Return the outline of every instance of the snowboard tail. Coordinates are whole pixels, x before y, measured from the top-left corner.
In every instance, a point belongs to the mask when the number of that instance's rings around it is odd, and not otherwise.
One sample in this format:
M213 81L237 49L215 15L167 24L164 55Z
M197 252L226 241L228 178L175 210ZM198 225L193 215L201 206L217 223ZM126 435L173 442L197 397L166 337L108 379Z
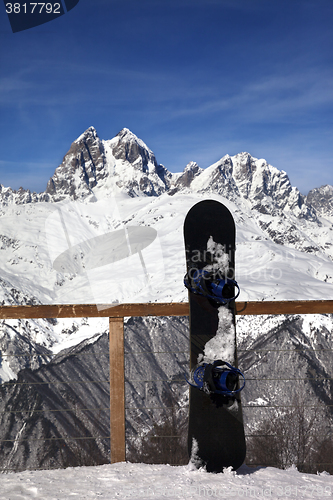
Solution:
M231 214L225 206L215 200L204 200L193 206L185 218L184 233L189 294L190 318L190 362L192 372L201 362L211 364L218 360L226 362L237 371L237 361L234 300L239 290L235 279L235 225ZM239 385L239 381L233 394L222 394L215 391L206 391L190 385L189 425L188 434L188 449L191 460L197 467L205 466L208 472L222 472L223 468L232 466L236 470L244 462L246 450ZM201 284L195 283L196 276L214 279L217 284L215 289L208 283L202 283L203 292L207 291L210 293L202 293ZM213 296L217 289L219 297Z

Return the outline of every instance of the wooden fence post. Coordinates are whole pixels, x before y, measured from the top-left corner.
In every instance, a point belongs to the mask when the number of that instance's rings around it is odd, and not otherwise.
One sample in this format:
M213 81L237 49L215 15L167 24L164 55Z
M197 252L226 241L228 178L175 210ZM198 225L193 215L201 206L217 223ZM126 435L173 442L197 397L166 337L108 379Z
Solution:
M124 319L121 317L109 317L109 326L110 378L110 435L111 457L111 463L121 462L126 460L125 447L125 388L124 365Z

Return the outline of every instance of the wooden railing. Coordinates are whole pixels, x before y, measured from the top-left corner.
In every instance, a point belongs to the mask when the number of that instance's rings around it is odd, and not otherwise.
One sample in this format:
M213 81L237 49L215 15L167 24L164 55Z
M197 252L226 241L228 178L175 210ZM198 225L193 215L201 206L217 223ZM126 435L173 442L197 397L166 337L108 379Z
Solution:
M189 314L189 306L187 302L179 303L152 303L112 304L101 305L91 304L51 305L16 305L0 306L0 319L58 318L83 317L116 317L118 318L134 316L185 316ZM314 301L303 300L301 301L260 301L236 302L236 315L263 315L268 314L272 315L285 314L318 314L333 313L333 300L318 300Z
M109 317L110 376L110 430L111 452L111 463L125 461L125 386L124 363L124 317L161 316L184 316L189 315L189 303L147 303L107 305L85 304L57 305L16 305L0 306L0 319L62 318L85 317ZM320 300L318 301L286 301L236 302L236 315L242 315L315 314L333 314L333 300Z

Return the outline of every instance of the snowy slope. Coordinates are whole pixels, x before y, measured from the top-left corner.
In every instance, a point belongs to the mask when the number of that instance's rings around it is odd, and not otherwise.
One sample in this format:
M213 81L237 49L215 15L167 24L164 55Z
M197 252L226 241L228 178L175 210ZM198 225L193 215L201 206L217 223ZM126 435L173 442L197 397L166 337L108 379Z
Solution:
M191 206L207 195L177 193L171 197L166 194L156 197L126 197L122 194L93 202L42 203L22 205L15 209L10 206L1 219L1 231L7 243L0 248L1 277L15 287L41 303L92 303L98 299L105 303L155 300L160 301L186 301L186 293L180 276L184 275L185 269L182 229L184 217ZM240 300L283 299L328 299L332 297L333 265L330 255L330 249L319 248L309 255L306 248L310 245L312 237L302 230L305 250L300 248L301 242L279 244L268 236L262 227L264 219L247 212L234 203L218 195L209 196L224 203L233 213L237 228L236 274L242 290ZM51 267L56 257L69 248L67 239L56 219L59 209L63 215L72 246L127 226L153 227L157 232L156 241L142 252L148 266L153 262L154 270L150 271L154 282L153 293L143 284L141 290L123 286L116 294L112 280L115 275L125 283L133 277L133 270L139 263L139 255L133 255L124 262L120 262L103 270L101 278L109 271L104 281L99 282L100 296L94 297L93 281L88 272L76 273L60 273ZM283 233L284 222L266 215L271 228L276 221L277 230L289 237L287 232ZM9 303L4 290L2 300ZM326 235L330 236L331 228L327 227ZM84 265L87 256L80 255Z

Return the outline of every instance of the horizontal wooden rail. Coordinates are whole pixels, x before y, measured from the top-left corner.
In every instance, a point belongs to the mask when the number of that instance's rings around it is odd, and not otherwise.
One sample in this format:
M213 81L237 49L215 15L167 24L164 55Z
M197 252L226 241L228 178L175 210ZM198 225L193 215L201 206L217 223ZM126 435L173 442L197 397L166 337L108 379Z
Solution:
M333 314L333 300L301 300L299 301L264 301L236 302L236 315L262 315L307 314Z
M93 304L50 305L16 305L0 306L0 319L57 318L88 317L109 317L120 318L132 316L181 316L189 314L189 304L185 303L144 303L97 305Z
M186 302L175 303L151 303L109 304L104 305L88 304L50 305L8 305L0 306L0 319L56 318L87 317L111 317L118 318L136 316L184 316L189 315L189 304ZM258 315L299 314L329 314L333 313L333 300L311 300L303 301L258 301L236 302L236 315Z

